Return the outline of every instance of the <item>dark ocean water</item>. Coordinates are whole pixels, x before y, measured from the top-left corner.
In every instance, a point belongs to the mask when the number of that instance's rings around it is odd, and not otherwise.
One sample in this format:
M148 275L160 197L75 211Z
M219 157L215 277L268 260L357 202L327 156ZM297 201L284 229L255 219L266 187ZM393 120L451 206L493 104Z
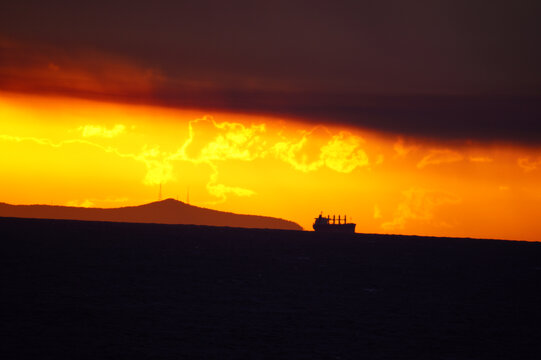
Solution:
M15 219L0 218L1 309L0 336L0 359L315 359L541 359L541 243L367 235L324 235L307 232L135 224Z

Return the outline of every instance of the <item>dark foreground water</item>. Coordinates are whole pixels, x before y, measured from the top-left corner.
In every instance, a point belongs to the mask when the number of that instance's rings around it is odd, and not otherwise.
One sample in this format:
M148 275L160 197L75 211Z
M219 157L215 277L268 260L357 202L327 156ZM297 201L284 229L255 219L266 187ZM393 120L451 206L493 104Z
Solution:
M9 359L344 359L541 359L541 243L364 235L336 236L302 232L159 225L12 219L0 219L1 308L0 335L0 359Z

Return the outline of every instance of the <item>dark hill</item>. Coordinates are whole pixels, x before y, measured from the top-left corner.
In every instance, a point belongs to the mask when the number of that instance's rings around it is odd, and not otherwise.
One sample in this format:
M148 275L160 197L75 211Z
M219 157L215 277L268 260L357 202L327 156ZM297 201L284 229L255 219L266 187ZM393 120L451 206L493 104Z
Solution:
M100 208L90 208L44 205L12 205L0 202L0 217L8 217L31 218L100 221L150 223L173 224L185 224L250 228L294 230L303 230L300 226L293 222L277 218L251 215L243 215L213 210L190 205L173 199L165 200L142 205L108 209Z

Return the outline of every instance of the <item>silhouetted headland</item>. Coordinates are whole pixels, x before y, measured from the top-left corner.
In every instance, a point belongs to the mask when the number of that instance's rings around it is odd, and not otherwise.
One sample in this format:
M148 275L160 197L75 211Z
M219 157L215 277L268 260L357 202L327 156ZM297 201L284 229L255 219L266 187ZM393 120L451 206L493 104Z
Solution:
M277 218L253 215L244 215L208 209L191 205L172 199L164 200L138 206L132 206L116 208L91 208L45 205L12 205L0 202L0 217L36 218L49 219L125 222L198 225L235 227L246 228L278 229L287 230L302 230L302 227L294 222Z

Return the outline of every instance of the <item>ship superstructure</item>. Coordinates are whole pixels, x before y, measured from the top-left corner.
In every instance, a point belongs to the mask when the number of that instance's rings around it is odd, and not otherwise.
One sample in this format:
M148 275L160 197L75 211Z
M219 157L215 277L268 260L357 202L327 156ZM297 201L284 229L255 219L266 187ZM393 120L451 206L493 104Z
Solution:
M332 218L329 215L325 218L321 213L315 220L313 227L316 232L327 232L350 233L354 233L356 224L354 223L347 223L347 218L345 215L342 219L339 214L337 218L334 214Z

